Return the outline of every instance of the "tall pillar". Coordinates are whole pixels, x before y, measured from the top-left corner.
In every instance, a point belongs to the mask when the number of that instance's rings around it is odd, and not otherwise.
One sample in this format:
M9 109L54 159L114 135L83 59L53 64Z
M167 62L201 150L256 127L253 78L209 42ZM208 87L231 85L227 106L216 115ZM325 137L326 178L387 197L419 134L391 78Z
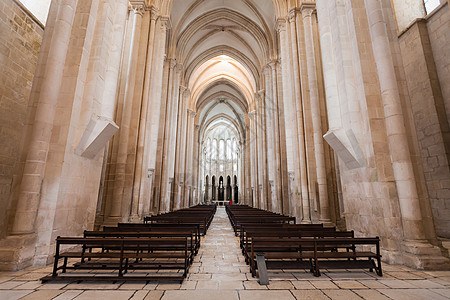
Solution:
M274 168L275 174L274 181L276 193L275 201L272 202L272 211L280 213L282 212L283 191L282 186L283 179L281 173L281 154L282 152L280 143L281 133L279 122L279 106L277 78L277 66L278 62L274 60L269 63L270 71L270 77L272 86L271 90L272 92L272 103L271 116L273 120L273 129L272 133L274 140Z
M143 202L144 198L148 196L149 191L144 187L146 174L147 176L148 171L145 164L146 161L144 156L146 144L148 142L147 125L146 127L150 98L149 100L151 78L152 72L153 53L156 28L157 11L153 6L150 12L150 25L148 39L146 61L144 80L144 89L142 99L137 145L134 180L132 202L131 220L138 220L142 216L144 204Z
M364 0L372 42L373 52L377 68L385 117L386 129L393 170L399 201L402 218L403 228L403 233L406 240L413 241L424 241L426 238L424 231L420 206L415 177L411 160L405 124L405 120L403 116L400 98L389 39L381 5L379 0Z
M257 145L256 124L256 116L257 112L252 110L249 114L250 124L250 135L249 139L251 154L250 153L251 167L251 187L253 188L252 199L254 207L260 208L260 204L259 199L257 194L258 188L258 169L257 148L256 143Z
M278 30L280 38L281 55L282 95L282 100L284 111L284 125L286 145L286 171L284 177L285 181L282 186L287 189L287 181L289 180L286 176L288 172L294 172L295 174L292 189L292 193L286 190L287 198L283 203L283 213L288 213L294 216L298 216L297 209L300 203L297 198L296 192L298 188L298 182L295 180L301 180L307 176L300 176L300 172L307 167L305 162L304 166L300 166L299 159L303 159L302 151L305 151L304 142L303 115L301 107L297 102L301 103L301 97L299 93L298 80L292 77L293 73L298 67L298 58L295 59L296 51L292 51L294 58L291 63L289 50L290 46L287 22L283 19L278 19Z
M184 207L184 198L188 194L185 194L185 188L187 184L187 178L185 174L185 160L186 156L187 136L188 123L187 102L186 96L185 96L187 89L186 87L179 85L179 95L178 124L178 128L176 136L177 140L176 145L176 162L175 168L176 180L180 190L176 197L177 197L176 206L177 209Z
M123 211L122 205L126 171L126 166L128 155L129 132L132 118L132 104L134 96L137 65L140 36L142 18L145 10L145 1L134 1L131 6L130 23L132 27L131 36L131 43L128 60L126 75L125 95L124 104L124 108L120 125L119 143L116 166L116 179L114 183L114 189L110 217L121 218Z
M66 0L59 2L58 14L55 21L52 36L48 36L44 43L49 43L48 52L43 52L39 55L41 61L45 55L47 61L44 74L40 83L40 91L27 156L24 167L24 171L20 188L15 217L12 229L12 234L24 234L33 233L40 199L41 187L45 170L52 132L53 123L55 115L65 62L67 53L76 9L78 0ZM52 5L57 5L55 1Z
M193 136L193 140L192 138L193 144L192 148L193 150L193 155L191 160L192 178L194 189L195 190L197 190L197 193L199 192L201 188L199 185L199 165L198 163L194 164L193 163L194 161L197 162L199 161L200 154L199 131L199 125L194 122L193 123L193 129L194 127ZM198 204L199 199L198 198L198 194L195 193L194 192L194 196L193 200L195 204ZM195 120L195 114L193 114L193 120ZM196 188L194 187L198 187L198 191ZM189 204L192 205L193 203Z
M194 125L196 112L189 109L187 109L187 126L186 143L187 147L186 148L185 171L186 181L185 179L186 186L186 190L194 185L193 174L194 176L193 170L194 142ZM188 202L190 199L185 199L185 206L188 207L193 203ZM186 97L189 97L191 91L187 90L186 93Z
M315 4L303 4L301 8L303 20L306 53L306 57L308 77L308 81L310 92L310 101L312 117L313 129L314 150L315 156L320 208L320 221L324 223L331 223L327 185L326 175L325 156L324 152L322 124L319 97L318 90L317 75L316 70L317 68L315 59L312 20L311 16L315 8Z
M112 120L114 119L114 115L117 103L118 79L121 59L124 36L128 7L128 0L115 0L115 10L113 26L113 33L106 72L104 86L105 84L101 113L102 116Z
M304 104L304 100L302 96L302 88L304 89L307 87L300 87L301 80L300 69L300 59L299 55L300 51L297 40L296 11L294 9L289 12L289 22L291 30L291 42L293 62L294 93L294 99L296 106L298 134L298 144L299 170L295 169L295 177L299 178L301 190L302 221L302 223L311 223L310 208L310 201L308 183L307 165L305 135Z
M150 85L149 92L149 103L146 130L148 137L146 140L146 147L144 157L145 165L150 169L155 170L153 174L154 180L149 181L149 197L148 201L152 207L153 213L157 213L159 209L159 196L157 192L160 182L158 171L156 165L158 142L158 138L160 129L162 86L163 88L163 77L164 71L165 51L167 32L169 25L169 20L165 17L159 17L156 22L152 64Z
M262 90L258 92L256 97L257 101L257 106L256 123L257 145L258 171L258 182L259 186L258 189L260 205L260 209L267 209L267 195L266 190L267 186L266 179L266 162L265 157L266 149L265 144L264 133L266 130L264 122L264 113L265 115L264 106L264 102L265 92Z
M270 72L270 66L266 65L263 70L264 72L264 84L266 92L265 93L265 110L266 130L264 131L265 135L267 151L267 179L269 183L268 190L268 209L275 212L276 210L276 203L274 203L274 196L272 192L275 176L276 178L275 167L275 153L276 149L275 142L275 138L273 134L274 130L273 109L274 109L273 96Z
M166 104L167 102L166 111L166 115L164 127L163 150L162 162L161 171L161 194L160 192L161 203L160 212L168 212L171 208L169 187L172 186L168 184L169 178L173 176L173 173L171 173L171 166L170 157L171 149L174 145L171 144L172 132L172 127L177 123L173 121L174 105L177 105L173 100L174 87L176 79L176 59L169 59L169 69L168 82Z

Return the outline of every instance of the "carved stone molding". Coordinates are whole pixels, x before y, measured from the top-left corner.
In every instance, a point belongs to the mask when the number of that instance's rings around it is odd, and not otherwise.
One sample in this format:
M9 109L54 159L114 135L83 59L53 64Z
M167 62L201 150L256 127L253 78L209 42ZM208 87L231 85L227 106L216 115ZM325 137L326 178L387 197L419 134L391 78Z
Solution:
M288 19L289 23L291 23L295 21L296 15L297 12L295 8L292 8L288 13Z
M170 18L168 17L159 16L159 18L161 29L163 29L167 30L171 29L171 25Z
M277 19L276 24L276 28L277 32L285 31L286 29L286 20L282 18L278 18L280 19Z
M138 14L142 16L144 15L145 11L147 8L146 4L144 0L137 0L133 1L130 1L130 5L129 7L131 11L133 11L134 14Z
M316 7L315 3L304 3L300 6L300 10L302 14L302 16L303 18L310 17L313 13L315 11Z

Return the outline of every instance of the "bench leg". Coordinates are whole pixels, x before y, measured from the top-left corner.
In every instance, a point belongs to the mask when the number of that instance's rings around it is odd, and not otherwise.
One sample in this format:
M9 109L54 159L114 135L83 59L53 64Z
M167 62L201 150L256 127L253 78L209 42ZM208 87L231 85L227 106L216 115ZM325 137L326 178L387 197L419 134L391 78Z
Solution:
M62 271L62 273L66 273L66 270L68 259L67 257L64 257L64 261Z
M264 254L260 253L257 253L256 256L256 260L259 276L259 284L262 285L267 285L270 283L269 282L266 265L265 261Z
M310 272L313 273L314 273L314 264L311 258L310 261Z
M128 267L129 263L128 265L129 260L127 257L125 260L124 274L126 274L128 270Z
M120 258L119 267L119 272L118 276L121 277L123 276L123 258Z
M377 262L378 266L375 269L378 276L383 276L382 271L381 263L381 259L379 258L377 258Z
M59 259L57 255L55 255L53 269L52 276L57 276L58 262Z
M317 277L321 276L319 268L318 262L316 259L314 266L314 276Z

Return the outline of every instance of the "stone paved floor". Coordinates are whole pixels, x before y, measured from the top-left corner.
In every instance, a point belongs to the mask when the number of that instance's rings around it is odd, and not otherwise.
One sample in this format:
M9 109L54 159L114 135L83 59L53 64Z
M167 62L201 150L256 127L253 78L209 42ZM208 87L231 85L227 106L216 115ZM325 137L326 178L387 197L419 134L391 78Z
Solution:
M223 208L219 208L208 232L202 241L201 249L190 269L188 278L181 284L167 283L89 283L51 283L41 284L38 279L49 273L52 267L39 267L11 273L0 273L0 300L22 299L26 300L35 299L76 300L97 299L117 300L121 299L144 300L160 299L164 300L175 299L201 300L220 299L239 299L243 300L260 299L282 300L287 299L399 299L426 299L431 300L450 299L450 271L420 271L401 266L383 264L384 276L380 277L368 272L357 270L334 272L323 272L321 277L316 278L304 270L269 273L270 285L262 286L248 273L249 269L244 262L238 244L238 240L234 235Z

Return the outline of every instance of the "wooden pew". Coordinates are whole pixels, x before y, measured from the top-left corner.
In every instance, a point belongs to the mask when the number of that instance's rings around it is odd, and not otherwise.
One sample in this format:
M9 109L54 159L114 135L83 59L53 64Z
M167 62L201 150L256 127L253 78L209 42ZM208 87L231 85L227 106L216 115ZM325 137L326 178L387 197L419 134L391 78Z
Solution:
M196 254L198 250L198 246L194 232L191 230L179 230L163 231L165 230L157 231L123 231L123 228L113 227L112 229L111 227L105 231L84 231L83 237L88 238L153 238L163 237L166 238L188 238L188 248L190 263L192 263L193 259ZM92 252L92 248L88 248L87 251ZM82 265L83 261L82 261L79 267L83 267Z
M370 272L374 269L379 276L382 276L381 261L381 257L378 237L374 238L309 238L283 237L279 238L267 237L252 237L250 252L250 269L253 276L256 276L256 270L260 267L256 262L258 259L260 265L264 261L263 270L270 269L309 268L312 273L316 276L320 276L320 268L335 269L362 269L367 268ZM356 245L361 246L375 246L375 252L369 251L357 250ZM352 248L352 252L347 250Z
M200 246L200 237L201 235L200 224L196 223L189 223L177 224L179 223L171 224L153 224L131 223L118 223L117 227L103 227L103 231L109 231L136 232L163 231L167 232L190 231L194 235L195 253L196 255Z
M96 281L182 281L187 276L189 265L189 256L188 252L189 246L188 238L147 238L143 237L137 238L92 238L70 237L58 237L56 240L56 248L55 257L52 275L41 278L41 282L54 281L79 281L83 280ZM118 274L110 273L103 275L96 273L92 273L92 275L81 275L75 272L65 273L69 269L75 269L79 267L75 266L68 266L68 259L76 258L81 260L88 259L104 260L113 261L109 266L115 266L114 269ZM126 276L129 269L155 269L159 270L172 269L180 269L184 273L173 273L166 275L155 273L155 275L135 276ZM60 251L63 245L79 248L79 251ZM89 253L83 250L87 248L97 249ZM62 266L58 266L60 258L64 260ZM129 263L131 259L134 263ZM97 269L94 265L92 269ZM62 269L61 273L57 272Z

